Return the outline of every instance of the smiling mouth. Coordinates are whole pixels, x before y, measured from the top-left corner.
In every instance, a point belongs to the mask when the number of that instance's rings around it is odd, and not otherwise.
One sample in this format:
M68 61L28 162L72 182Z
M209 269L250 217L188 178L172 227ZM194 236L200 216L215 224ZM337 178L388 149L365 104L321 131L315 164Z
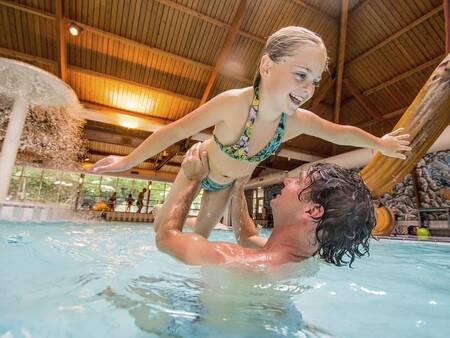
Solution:
M294 94L290 93L289 96L290 99L292 103L296 106L300 106L302 104L303 100L303 98Z

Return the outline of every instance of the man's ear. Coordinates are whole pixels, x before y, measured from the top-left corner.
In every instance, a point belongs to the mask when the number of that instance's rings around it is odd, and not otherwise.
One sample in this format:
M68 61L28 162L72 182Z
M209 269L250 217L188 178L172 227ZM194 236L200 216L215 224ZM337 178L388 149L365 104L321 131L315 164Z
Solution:
M264 54L261 59L259 67L259 70L262 78L263 78L267 77L273 64L273 62L267 54Z
M311 205L305 212L312 218L316 220L320 219L323 215L324 213L324 209L322 205L315 203L317 204L311 204Z

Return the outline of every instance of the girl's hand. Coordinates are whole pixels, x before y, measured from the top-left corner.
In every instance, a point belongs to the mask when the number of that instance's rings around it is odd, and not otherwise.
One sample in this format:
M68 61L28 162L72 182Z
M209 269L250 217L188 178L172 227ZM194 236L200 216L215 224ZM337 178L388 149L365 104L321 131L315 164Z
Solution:
M187 178L193 181L200 181L208 175L209 171L209 167L207 155L207 151L201 151L200 148L201 144L200 142L193 145L187 152L181 165L184 173Z
M97 173L98 174L108 172L120 172L129 169L128 165L124 159L125 157L121 156L117 156L111 155L95 163L93 167L89 170L93 173Z
M400 134L405 128L400 128L385 135L381 138L381 142L379 151L384 155L395 158L406 159L406 155L401 152L410 152L412 148L409 146L410 142L409 140L410 134Z

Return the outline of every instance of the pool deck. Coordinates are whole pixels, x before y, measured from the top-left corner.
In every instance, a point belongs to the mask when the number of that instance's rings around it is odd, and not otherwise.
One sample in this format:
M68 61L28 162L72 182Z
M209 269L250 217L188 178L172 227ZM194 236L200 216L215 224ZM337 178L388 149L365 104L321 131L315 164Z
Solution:
M376 238L383 239L391 240L404 241L428 242L437 242L450 243L450 237L446 237L428 236L426 239L417 237L418 236L402 235L399 235L395 236L375 236Z

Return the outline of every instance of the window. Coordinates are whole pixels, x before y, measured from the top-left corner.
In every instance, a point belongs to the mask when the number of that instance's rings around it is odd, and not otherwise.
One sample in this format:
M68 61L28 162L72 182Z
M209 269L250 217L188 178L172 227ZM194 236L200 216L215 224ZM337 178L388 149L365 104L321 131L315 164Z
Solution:
M75 200L80 178L80 174L76 173L63 173L62 178L59 183L59 197L58 202L63 205L67 207L72 207Z
M256 220L260 218L262 213L263 213L264 202L265 190L262 188L258 188L255 190L253 190L253 202L252 207L253 216Z
M203 192L203 190L202 189L198 195L197 195L192 204L191 207L189 214L189 216L198 216L199 210L200 210L201 200Z
M86 174L84 180L83 186L82 186L80 206L83 209L89 209L97 202L101 200L101 192L100 188L101 180L101 176L89 174Z
M149 193L149 207L164 202L172 186L172 183L110 176L103 176L91 174L84 174L84 179L80 178L80 173L65 172L63 171L15 165L9 189L8 200L29 201L29 202L58 204L71 209L75 200L80 183L83 183L77 208L90 209L99 201L107 202L113 192L117 192L116 211L125 211L127 204L128 195L131 194L134 199L131 209L131 213L137 211L136 202L139 194L145 187ZM200 207L202 195L202 190L193 201L189 215L197 217ZM147 193L144 198L144 207L141 211L145 212L147 203ZM253 207L256 211L256 203Z
M154 205L163 203L169 192L172 186L172 184L163 182L153 181L151 186L150 199L150 206L154 206Z
M40 188L38 200L43 202L52 203L58 203L58 193L63 173L52 170L45 169L42 172Z

